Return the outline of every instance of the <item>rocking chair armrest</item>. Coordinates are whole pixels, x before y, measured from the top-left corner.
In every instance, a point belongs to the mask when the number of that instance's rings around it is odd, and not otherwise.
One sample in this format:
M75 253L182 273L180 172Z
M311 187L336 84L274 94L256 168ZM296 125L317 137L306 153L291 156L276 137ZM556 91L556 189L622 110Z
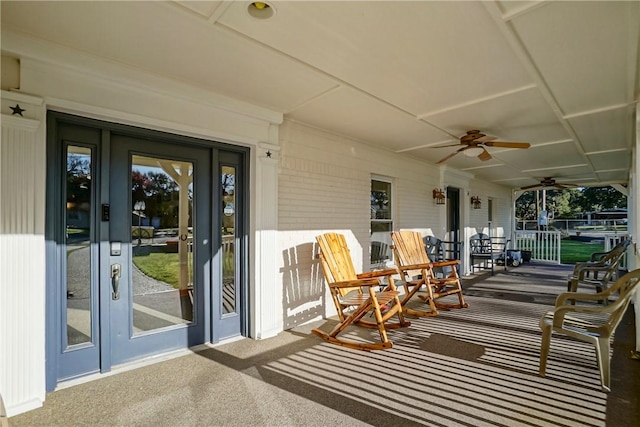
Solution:
M380 270L368 272L357 274L358 279L367 279L379 277L386 277L398 274L398 272L394 269L386 269L384 270Z
M458 260L451 260L447 261L439 261L432 263L433 268L434 267L438 267L451 266L460 264L460 261Z
M415 264L398 266L399 271L416 270L429 269L433 268L434 264L435 263L424 263L420 264Z
M334 288L349 288L360 287L364 286L365 287L378 286L381 284L379 280L375 278L370 278L372 279L352 280L336 282L329 283L329 287Z

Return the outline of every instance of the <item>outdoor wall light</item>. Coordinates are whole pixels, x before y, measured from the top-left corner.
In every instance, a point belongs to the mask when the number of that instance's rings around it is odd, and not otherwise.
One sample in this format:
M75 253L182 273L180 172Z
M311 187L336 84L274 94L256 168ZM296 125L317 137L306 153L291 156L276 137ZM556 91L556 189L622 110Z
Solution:
M434 198L436 205L441 205L445 204L445 194L443 190L439 189L435 188L437 189L433 189L433 200Z
M471 199L471 203L473 207L473 209L480 209L481 207L481 199L477 196L472 196Z

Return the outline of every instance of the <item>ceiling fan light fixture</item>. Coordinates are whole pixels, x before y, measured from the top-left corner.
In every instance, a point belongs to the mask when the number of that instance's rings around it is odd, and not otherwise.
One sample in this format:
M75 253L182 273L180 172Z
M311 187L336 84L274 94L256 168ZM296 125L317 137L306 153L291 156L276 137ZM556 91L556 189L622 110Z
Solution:
M473 146L461 152L466 156L469 157L476 157L484 152L483 148L478 146Z

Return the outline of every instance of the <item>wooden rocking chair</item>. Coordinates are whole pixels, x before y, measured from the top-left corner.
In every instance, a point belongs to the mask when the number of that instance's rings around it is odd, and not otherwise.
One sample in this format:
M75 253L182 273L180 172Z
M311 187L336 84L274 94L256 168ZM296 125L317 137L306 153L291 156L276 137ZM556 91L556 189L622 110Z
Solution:
M311 330L314 334L327 341L334 344L366 351L392 348L392 343L387 336L386 329L410 326L410 322L406 321L403 316L403 309L392 276L398 273L392 269L356 274L344 234L328 233L316 237L320 250L320 258L323 271L338 313L339 324L328 333L319 329ZM345 340L336 337L350 324L379 329L380 341L375 343L365 343ZM379 278L387 277L388 283L383 291L377 292L383 285ZM396 314L400 322L395 323L387 322ZM365 319L366 314L373 313L374 320Z
M459 275L455 266L459 264L459 260L436 262L431 262L426 251L425 244L420 233L412 231L391 232L396 264L404 281L405 295L401 303L406 314L417 316L438 316L438 308L444 309L457 308L467 308L468 304L464 300ZM416 295L430 306L430 311L417 310L406 307L407 302L420 290L424 284L428 296ZM433 272L433 267L451 267L448 275L442 278L436 278ZM437 299L454 294L458 296L459 304L454 304L438 302Z

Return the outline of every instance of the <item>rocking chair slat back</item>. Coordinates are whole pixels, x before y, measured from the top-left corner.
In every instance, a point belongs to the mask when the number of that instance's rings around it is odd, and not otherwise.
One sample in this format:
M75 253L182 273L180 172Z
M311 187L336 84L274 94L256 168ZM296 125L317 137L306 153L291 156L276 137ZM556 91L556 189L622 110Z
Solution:
M395 249L394 253L396 257L396 262L400 265L404 265L427 264L432 262L429 258L426 250L426 246L422 238L421 234L416 232L404 230L392 233L393 242ZM422 274L422 270L409 270L404 272L410 277Z
M316 237L316 239L320 247L320 256L325 277L332 278L331 282L340 282L358 279L344 235L335 233L327 233ZM354 290L359 289L357 286L353 288L341 288L338 290L342 297Z

